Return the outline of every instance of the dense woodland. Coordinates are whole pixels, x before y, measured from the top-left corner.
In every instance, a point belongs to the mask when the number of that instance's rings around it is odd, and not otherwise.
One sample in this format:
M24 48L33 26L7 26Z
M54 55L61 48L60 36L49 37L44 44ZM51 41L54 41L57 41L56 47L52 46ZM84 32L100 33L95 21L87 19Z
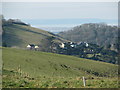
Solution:
M78 26L75 27L71 30L70 30L63 32L59 33L59 35L65 39L70 40L74 42L81 42L81 41L90 43L95 44L96 44L105 48L106 49L108 49L109 47L109 49L117 51L118 45L118 27L116 26L112 26L102 23L87 23L89 24L85 24Z

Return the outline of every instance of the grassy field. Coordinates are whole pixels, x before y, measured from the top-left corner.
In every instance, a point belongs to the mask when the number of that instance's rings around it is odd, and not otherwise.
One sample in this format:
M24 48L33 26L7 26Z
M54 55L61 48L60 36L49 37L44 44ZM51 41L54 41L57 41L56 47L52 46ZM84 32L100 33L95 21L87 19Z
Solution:
M87 76L86 85L85 87L83 85L82 77L55 77L56 76L52 77L42 76L35 78L25 75L23 75L19 73L12 71L4 70L3 73L3 88L14 88L12 87L17 88L19 87L20 88L118 88L118 81L117 83L118 78L105 78L97 77L93 78L89 77L89 79Z
M82 80L82 76L84 76L86 79L86 86L85 88L111 88L117 88L118 86L117 77L118 73L117 75L118 66L116 65L102 62L79 58L71 56L62 55L50 53L41 52L37 51L24 50L9 48L3 48L3 87L18 87L45 88L65 88L70 87L72 88L77 87L84 88L83 84Z

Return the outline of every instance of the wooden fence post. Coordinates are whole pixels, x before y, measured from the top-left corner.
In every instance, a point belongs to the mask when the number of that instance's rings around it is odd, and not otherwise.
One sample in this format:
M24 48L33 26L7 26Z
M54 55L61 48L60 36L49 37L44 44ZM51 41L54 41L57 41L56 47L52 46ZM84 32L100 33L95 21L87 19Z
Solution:
M83 82L84 88L86 86L86 82L84 76L83 77Z

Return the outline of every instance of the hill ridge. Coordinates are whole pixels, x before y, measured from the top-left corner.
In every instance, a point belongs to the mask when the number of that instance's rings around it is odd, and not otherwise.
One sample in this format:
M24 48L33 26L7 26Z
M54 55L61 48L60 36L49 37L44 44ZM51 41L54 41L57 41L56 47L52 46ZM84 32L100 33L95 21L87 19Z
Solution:
M9 24L11 25L7 25L3 26L3 36L2 34L3 40L3 44L5 44L5 46L14 47L14 46L24 48L26 48L27 45L31 43L39 45L41 45L43 48L44 46L43 44L48 42L46 41L52 42L48 39L50 38L48 37L53 38L53 42L58 43L65 42L68 40L63 39L60 37L50 32L46 31L36 28L29 26L17 24Z

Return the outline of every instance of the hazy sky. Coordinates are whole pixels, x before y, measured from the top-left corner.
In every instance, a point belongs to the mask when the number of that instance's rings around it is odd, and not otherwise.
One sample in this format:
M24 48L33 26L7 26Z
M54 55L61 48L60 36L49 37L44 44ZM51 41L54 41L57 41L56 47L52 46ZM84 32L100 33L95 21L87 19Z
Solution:
M118 7L118 3L112 2L84 2L86 3L78 2L79 3L75 2L76 3L70 2L61 2L57 3L51 2L50 3L38 2L39 3L32 2L24 3L26 2L20 3L22 2L18 3L10 2L7 2L3 3L3 13L6 18L11 18L28 19L53 19L70 18L91 18L108 19L117 19L118 11L117 12Z
M15 18L20 19L37 27L39 27L45 25L60 25L58 26L66 25L70 26L75 25L82 24L80 23L98 22L104 22L110 24L115 24L117 23L118 15L118 3L116 2L3 2L2 5L2 9L4 17L8 19L11 18Z
M2 2L119 2L119 0L2 0Z

